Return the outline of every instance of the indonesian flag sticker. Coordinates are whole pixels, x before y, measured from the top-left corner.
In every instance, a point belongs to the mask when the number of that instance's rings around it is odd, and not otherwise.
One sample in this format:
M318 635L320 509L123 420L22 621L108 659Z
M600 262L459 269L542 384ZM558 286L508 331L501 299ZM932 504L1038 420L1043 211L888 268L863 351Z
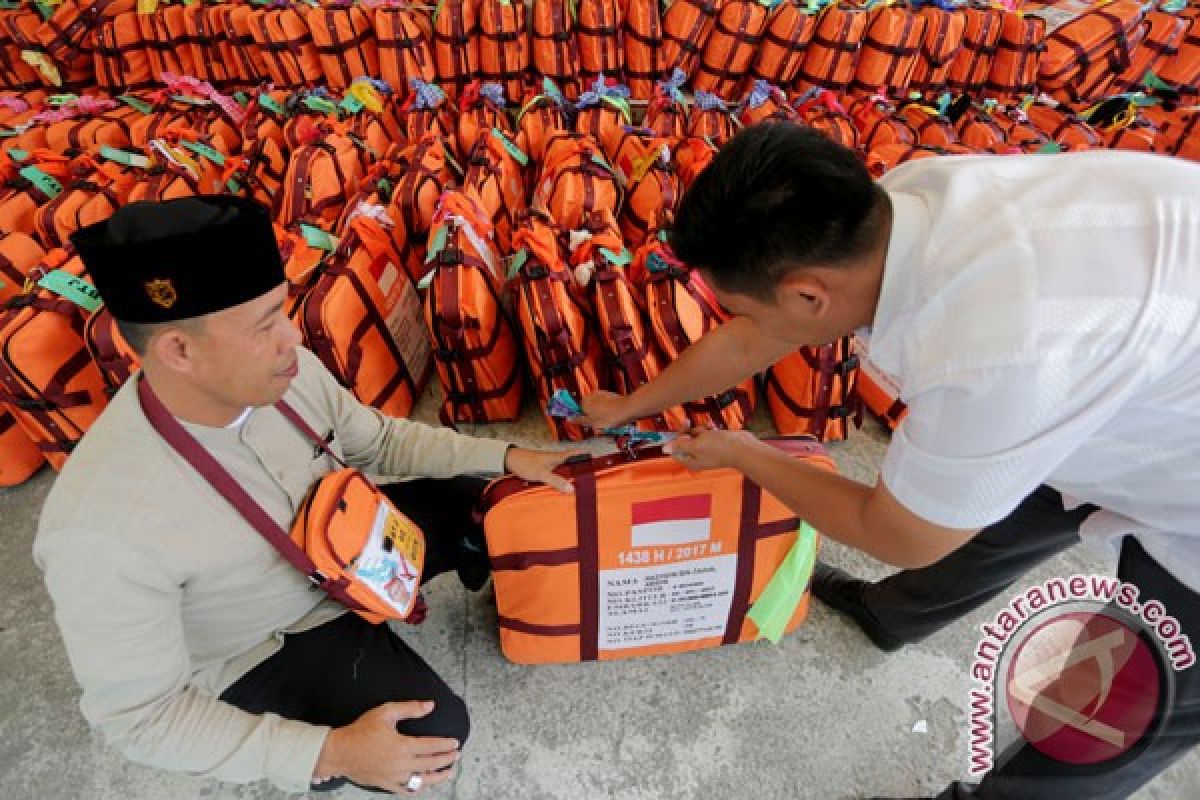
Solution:
M632 529L631 546L636 547L668 546L710 540L712 530L712 495L687 495L682 496L632 504Z

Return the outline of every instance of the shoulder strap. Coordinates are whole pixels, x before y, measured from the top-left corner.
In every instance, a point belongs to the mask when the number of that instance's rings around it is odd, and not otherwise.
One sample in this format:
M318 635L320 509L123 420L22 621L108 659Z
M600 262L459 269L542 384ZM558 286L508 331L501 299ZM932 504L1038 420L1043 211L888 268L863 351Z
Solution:
M331 581L318 570L306 552L297 544L217 461L178 421L165 407L153 392L143 375L139 374L137 389L139 400L149 422L168 444L196 470L223 497L290 563L311 581L348 608L357 609L361 606L345 592L345 581ZM317 442L338 461L321 438L288 406L281 401L276 406L289 420Z

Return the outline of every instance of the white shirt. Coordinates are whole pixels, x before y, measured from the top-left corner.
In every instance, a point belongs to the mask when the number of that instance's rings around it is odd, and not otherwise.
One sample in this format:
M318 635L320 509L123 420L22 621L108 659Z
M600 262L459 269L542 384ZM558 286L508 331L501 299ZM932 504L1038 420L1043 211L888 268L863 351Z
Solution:
M894 220L880 299L870 334L870 359L895 379L910 413L896 432L881 469L884 482L903 505L930 522L965 530L1003 520L1039 483L1057 488L1072 506L1087 502L1105 509L1089 518L1081 534L1111 543L1133 533L1159 563L1192 588L1200 589L1200 165L1176 159L1111 150L1060 155L947 157L904 164L880 181L892 199Z

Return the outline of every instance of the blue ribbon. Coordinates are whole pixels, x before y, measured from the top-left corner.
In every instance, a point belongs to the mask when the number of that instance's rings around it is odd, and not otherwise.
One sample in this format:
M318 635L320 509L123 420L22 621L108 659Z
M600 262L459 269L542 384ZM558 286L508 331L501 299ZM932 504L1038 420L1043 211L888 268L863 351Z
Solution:
M416 96L414 108L418 110L428 110L436 108L444 103L446 96L443 90L435 84L424 81L418 78L412 78L409 83Z
M698 109L704 111L720 110L727 111L727 106L724 100L717 95L703 90L697 90L695 93L695 104Z
M479 91L480 95L495 106L502 108L506 105L506 101L504 87L497 83L492 82L482 83Z

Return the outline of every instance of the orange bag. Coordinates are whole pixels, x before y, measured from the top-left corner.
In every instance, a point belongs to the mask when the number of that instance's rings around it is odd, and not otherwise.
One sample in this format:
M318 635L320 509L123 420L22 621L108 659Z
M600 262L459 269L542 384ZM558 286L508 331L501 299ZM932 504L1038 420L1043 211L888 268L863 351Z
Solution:
M301 12L295 7L256 9L249 18L251 32L257 46L260 58L272 83L277 87L298 87L318 83L325 79L320 58L309 29Z
M611 213L605 210L589 216L581 233L586 234L570 254L570 263L576 274L586 276L600 337L605 349L615 391L626 396L659 375L666 363L645 323L642 292L635 286L628 272L632 259ZM681 407L673 407L652 417L638 421L637 426L643 430L682 430L688 419Z
M1140 44L1133 52L1130 65L1116 82L1116 89L1123 91L1133 91L1140 87L1147 72L1157 74L1163 66L1178 55L1188 29L1190 21L1177 15L1157 10L1152 10L1147 13L1143 25L1146 33Z
M191 52L190 59L194 72L188 74L201 81L217 85L226 85L232 81L231 66L224 61L218 43L223 37L223 32L213 24L207 8L201 2L185 6L184 12L185 40L178 43Z
M967 22L967 15L959 8L948 9L932 6L923 6L916 13L925 20L925 31L917 60L909 84L911 90L925 94L940 92L946 88L951 67L963 47L964 34Z
M896 113L915 133L919 144L934 147L945 147L960 144L959 139L953 123L939 112L937 108L916 102L908 102L901 105Z
M816 29L807 47L795 84L796 90L803 91L816 87L825 88L838 92L845 92L854 78L861 44L867 29L869 14L863 9L836 2L824 9L819 16Z
M431 41L432 25L427 12L419 9L390 6L382 6L374 10L373 24L380 63L380 77L394 89L399 96L405 96L409 90L411 79L418 79L426 83L433 83L437 76Z
M854 91L861 94L903 95L906 91L920 54L921 44L924 38L926 19L905 7L883 5L870 11L851 86Z
M855 390L859 359L853 354L849 337L844 337L836 342L817 347L802 347L767 369L764 375L764 395L777 430L783 435L808 434L820 441L837 441L846 439L849 434L849 419L862 413Z
M1020 108L1010 108L1006 110L997 109L991 112L993 117L1004 133L1006 144L1026 153L1038 152L1050 145L1051 141L1047 135L1029 120L1028 116Z
M139 359L117 329L115 321L106 306L102 306L89 316L84 328L84 342L90 356L102 375L105 385L105 394L111 398L121 387L140 367Z
M380 74L379 56L369 11L358 6L313 8L306 13L306 20L317 52L327 85L333 89L345 89L360 77L374 77Z
M907 413L907 406L899 397L899 388L892 379L876 367L867 354L866 349L859 340L855 339L853 343L854 353L859 360L859 368L856 380L855 391L862 405L876 415L891 430L895 430Z
M544 79L541 94L534 95L526 101L517 115L518 143L535 163L540 163L544 158L547 142L555 134L567 132L570 128L566 116L566 101L552 81Z
M360 215L350 221L347 230L304 300L302 319L306 343L342 384L350 389L361 402L373 406L389 416L408 417L427 382L432 369L431 348L425 332L419 294L404 270L402 254L395 249L393 238L376 217Z
M962 145L980 151L989 151L995 148L1003 148L1006 144L1006 131L997 123L991 111L972 105L970 98L964 95L954 102L945 113L955 126L955 130Z
M142 34L136 13L129 12L101 20L96 26L93 43L94 69L98 86L110 89L130 88L134 89L148 86L152 80L148 47Z
M875 150L884 145L893 144L916 145L918 137L916 133L897 113L896 109L885 99L879 96L859 98L853 101L847 110L860 135L860 146L867 151Z
M88 50L91 36L97 24L104 18L135 11L135 0L64 0L54 7L54 13L38 29L37 38L42 50L56 63L65 64L77 58L79 54Z
M1042 17L1015 12L1005 13L996 52L985 85L988 95L1004 102L1014 102L1035 91L1038 78L1038 62L1045 48L1047 23Z
M40 207L52 201L64 191L64 184L70 181L69 158L47 150L35 150L29 158L21 162L17 174L9 179L0 195L0 231L33 234L35 229L34 217Z
M718 151L716 144L704 138L692 137L686 137L677 143L673 154L676 172L680 179L682 191L686 191L692 184L698 175L706 168Z
M193 75L198 71L193 62L194 49L186 46L188 37L186 26L186 7L181 5L165 5L151 14L136 13L136 20L146 45L152 79L156 82L162 82L164 74L183 75ZM248 14L250 8L245 7Z
M780 635L795 630L805 619L808 607L807 580L820 537L779 501L732 468L694 473L654 447L596 458L575 457L555 471L573 481L575 492L568 494L510 477L490 485L483 495L484 523L495 586L501 651L511 661L523 664L608 660L685 652ZM748 612L789 555L800 573L772 630L760 631ZM835 469L815 441L774 440L775 446L824 469Z
M1083 119L1102 136L1108 148L1143 152L1162 153L1168 149L1169 143L1165 141L1159 126L1144 114L1130 96L1117 96L1104 101L1083 112Z
M578 51L574 35L574 24L568 5L568 0L532 0L531 25L532 64L536 73L553 81L568 99L575 99L580 95Z
M39 74L37 70L21 58L21 51L27 48L26 40L22 34L18 19L23 17L29 21L24 25L30 30L37 25L36 15L29 11L0 9L0 85L12 89L31 89L40 85Z
M1038 75L1039 87L1066 102L1085 101L1103 94L1105 80L1119 74L1130 66L1133 51L1144 32L1141 28L1144 13L1138 0L1114 0L1093 8L1063 25L1048 36Z
M761 48L771 12L768 6L758 0L725 0L715 20L713 30L704 46L693 85L696 90L702 90L730 97L744 83L744 79Z
M548 146L540 179L531 198L531 207L548 213L560 225L571 230L579 228L588 213L603 209L615 212L621 205L621 191L613 169L592 137L583 134L569 135L564 134L553 138Z
M621 27L622 13L618 0L578 0L575 10L575 31L581 80L586 85L592 84L603 75L620 81L623 67L623 55L619 39Z
M242 138L237 126L223 115L212 111L205 105L197 105L193 102L182 102L167 97L164 101L154 106L150 112L145 114L134 114L128 117L128 144L141 149L148 149L151 141L179 133L208 136L218 151L226 154L239 152L242 147ZM114 142L112 146L124 147L120 142Z
M0 303L22 292L26 280L33 268L41 262L45 255L43 248L31 237L26 234L18 232L0 233Z
M659 237L651 239L637 251L632 274L635 283L644 286L648 314L656 341L668 362L677 358L686 348L729 318L698 273L682 264ZM748 380L717 395L684 404L684 408L693 424L736 430L744 427L755 407L756 397L754 379Z
M69 235L80 228L107 219L123 202L117 194L114 180L109 175L97 169L96 163L91 157L83 156L71 161L69 176L64 183L64 191L37 210L33 219L37 237L42 245L48 250L67 246Z
M72 156L94 151L105 145L118 148L127 147L131 142L131 123L135 118L130 109L118 110L115 102L90 96L84 96L58 106L55 110L38 117L45 120L45 145L50 149L63 154Z
M12 413L0 403L0 486L7 487L19 485L34 475L46 461L43 453L18 424Z
M514 237L515 254L513 260L516 317L521 330L524 350L540 407L545 409L555 391L565 390L578 399L605 387L602 346L592 326L583 290L567 261L554 222L546 216L535 212L522 222ZM583 440L591 432L566 420L545 414L551 433L557 440Z
M695 106L688 121L687 136L706 138L718 147L730 140L737 132L739 124L734 112L721 97L697 89L694 98Z
M249 6L237 4L219 4L206 7L208 25L215 34L214 46L217 57L224 66L229 80L242 85L255 84L265 77L267 71L264 63L260 60L257 46L252 33L250 19L254 10Z
M10 300L0 312L0 400L55 469L61 469L68 456L107 403L103 379L83 344L83 328L88 314L99 305L98 294L82 276L83 264L60 249L50 252L33 271L40 283L29 293Z
M303 221L329 230L340 216L351 192L368 167L363 147L350 136L314 126L314 131L308 142L292 152L285 178L277 220L285 228Z
M410 246L405 266L411 279L418 282L425 274L427 267L426 246L427 238L437 211L437 205L445 190L453 186L454 178L447 163L448 154L445 147L445 140L430 133L405 148L398 157L403 169L402 177L395 185L389 207L389 215L404 228Z
M947 74L946 85L952 91L964 94L978 94L986 82L991 70L1005 18L1005 12L992 6L971 6L963 8L964 28L961 48L951 63Z
M761 80L779 86L790 86L795 80L802 65L806 50L816 31L818 16L798 0L785 0L776 6L770 15L761 45L749 69L749 76L754 81Z
M203 141L198 137L183 139L173 137L172 141L158 140L152 143L154 158L151 166L138 174L124 202L160 201L204 194L218 193L225 187L221 180L224 163L218 164L188 150L184 143L211 149L211 144Z
M805 125L824 133L834 141L850 149L859 149L859 132L852 119L833 93L824 89L814 89L795 99L795 109L799 119Z
M528 22L528 8L526 3L509 0L480 0L479 17L479 52L480 56L479 75L483 81L500 84L508 101L514 103L521 102L530 65L530 47L527 34Z
M664 71L667 75L679 68L687 78L694 74L701 55L715 25L716 19L725 0L676 0L667 7L662 19L663 35L663 49L662 62Z
M649 238L671 225L681 193L679 178L674 172L671 148L673 141L663 137L656 137L650 130L634 129L623 139L615 159L615 165L625 188L625 199L619 218L621 232L629 246L636 249Z
M1025 107L1025 112L1032 124L1065 149L1073 151L1099 149L1105 146L1103 138L1080 117L1065 106L1054 106L1041 102L1035 102Z
M1181 94L1194 98L1200 91L1200 41L1200 17L1188 20L1188 26L1180 44L1178 53L1167 58L1158 73L1160 79L1176 87Z
M416 142L428 134L436 135L446 143L447 152L456 158L463 154L457 153L457 137L454 111L445 92L435 84L428 84L419 79L413 79L411 83L412 91L399 108L400 118L404 128L404 141L410 144Z
M440 0L433 15L433 30L432 37L434 60L439 83L450 98L456 98L466 85L476 79L480 65L480 47L478 38L474 35L478 25L479 0Z
M491 244L486 218L470 199L459 193L449 191L442 199L428 251L431 275L424 301L424 317L433 342L435 362L445 398L440 416L445 425L455 422L481 423L513 420L520 414L522 394L520 348L501 299L500 258Z
M1200 162L1200 111L1194 108L1178 110L1160 123L1159 143L1161 151L1174 156Z
M655 94L648 106L642 124L660 136L677 139L685 135L689 124L689 114L688 105L682 93L682 87L687 78L681 69L675 68L656 88Z
M743 100L738 112L738 120L744 128L767 120L795 122L798 118L795 109L789 104L787 96L780 88L761 81L756 81L753 88Z
M459 153L467 156L474 151L476 145L483 136L490 135L491 130L498 129L507 135L513 135L511 120L507 110L503 87L496 83L484 83L474 81L464 87L458 98L459 109L456 132Z
M657 82L663 78L666 72L663 57L663 30L659 0L624 0L625 12L623 25L624 43L624 72L633 97L639 100L649 100L653 95Z
M581 95L576 107L575 131L588 134L601 144L605 154L610 160L614 156L625 127L632 124L632 111L627 99L629 91L612 80L600 76L590 88Z
M935 148L923 145L913 145L901 143L890 143L881 145L874 149L867 150L865 162L869 172L876 178L881 177L900 164L910 161L950 154L960 154L971 153L970 149L962 145L943 148Z
M500 128L493 128L482 135L468 162L468 167L462 188L463 192L474 198L490 217L495 235L496 244L502 253L510 252L517 216L528 204L525 169L529 162L528 156Z

